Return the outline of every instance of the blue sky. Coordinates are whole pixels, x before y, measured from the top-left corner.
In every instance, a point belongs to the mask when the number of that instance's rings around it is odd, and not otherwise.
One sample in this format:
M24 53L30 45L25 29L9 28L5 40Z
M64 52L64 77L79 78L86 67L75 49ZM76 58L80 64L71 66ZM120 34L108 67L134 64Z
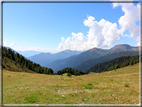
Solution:
M112 47L118 44L128 44L133 46L137 46L139 41L139 6L137 3L133 4L127 3L127 5L123 4L101 3L4 3L3 6L3 44L16 50L17 51L22 51L31 50L54 53L55 52L61 51L66 49L83 51L94 47L107 49ZM129 27L133 25L135 27Z

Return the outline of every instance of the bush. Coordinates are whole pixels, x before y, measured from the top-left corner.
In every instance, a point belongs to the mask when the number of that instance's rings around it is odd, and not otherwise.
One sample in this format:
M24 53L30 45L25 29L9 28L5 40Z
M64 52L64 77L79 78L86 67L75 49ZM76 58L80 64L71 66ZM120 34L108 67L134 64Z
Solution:
M119 68L119 65L117 63L115 66L115 69Z
M129 87L129 84L126 84L123 86L128 87Z
M67 76L71 77L73 75L70 73L68 73Z

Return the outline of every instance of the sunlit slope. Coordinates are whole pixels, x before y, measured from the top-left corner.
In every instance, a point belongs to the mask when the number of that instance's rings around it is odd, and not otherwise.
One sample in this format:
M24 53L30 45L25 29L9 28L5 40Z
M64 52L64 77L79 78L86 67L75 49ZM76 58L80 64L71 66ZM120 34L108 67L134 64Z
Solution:
M100 74L95 73L79 76L72 76L71 78L66 76L51 75L39 74L35 74L23 72L12 72L5 70L3 70L3 103L6 104L139 104L139 64L134 64L136 65L129 66L119 69L118 68L115 72L114 70L108 72L98 73Z
M37 73L35 72L30 70L25 67L22 68L20 65L20 64L17 63L17 64L14 63L16 62L10 59L5 57L3 60L3 69L16 72L26 72L24 71L31 73Z

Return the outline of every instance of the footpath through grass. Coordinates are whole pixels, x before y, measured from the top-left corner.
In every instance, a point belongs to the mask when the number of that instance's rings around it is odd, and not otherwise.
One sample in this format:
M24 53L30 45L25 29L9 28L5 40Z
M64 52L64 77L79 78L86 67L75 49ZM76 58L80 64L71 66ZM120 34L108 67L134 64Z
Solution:
M97 74L98 73L92 73L87 75L77 76L70 76L72 77L54 75L36 74L29 73L23 72L15 72L4 70L3 71L3 104L139 104L139 64L134 64L136 65L126 67L119 69Z

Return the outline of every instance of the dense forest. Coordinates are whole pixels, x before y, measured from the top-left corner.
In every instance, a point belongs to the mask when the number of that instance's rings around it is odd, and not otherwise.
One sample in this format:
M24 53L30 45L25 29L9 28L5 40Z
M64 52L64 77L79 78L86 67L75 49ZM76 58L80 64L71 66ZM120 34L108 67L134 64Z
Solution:
M43 67L38 64L34 63L31 61L27 59L15 51L12 50L12 49L3 47L2 50L2 56L3 62L2 67L6 69L15 71L19 71L21 70L16 70L16 67L14 67L10 66L14 63L14 65L19 66L17 67L23 69L20 71L23 71L28 72L29 70L33 71L37 73L46 74L51 74L60 75L64 73L68 73L72 75L76 75L76 76L85 74L84 72L72 69L73 68L64 68L64 69L57 72L58 73L53 73L53 70L50 68ZM10 62L12 63L9 63Z
M57 71L56 73L57 75L61 75L65 73L69 73L69 74L78 76L79 75L84 75L85 73L79 70L76 70L69 67L68 67L66 68L65 68L62 70Z
M99 58L90 59L86 61L85 61L79 65L73 68L79 70L84 71L90 68L94 65L101 63L107 62L114 59L125 56L132 56L139 55L139 51L121 51L123 52L119 52L107 55L99 57Z
M34 63L31 61L27 59L18 53L11 50L10 48L8 49L4 47L2 47L2 55L3 63L2 67L5 68L6 68L6 66L10 67L11 66L6 64L8 59L9 59L14 62L15 65L20 65L21 68L26 68L37 73L46 74L53 74L53 70L50 68L42 67L38 64ZM26 73L26 70L25 71Z
M85 73L87 73L87 74L91 72L100 73L106 71L115 70L113 69L117 70L116 69L130 65L132 65L138 63L139 63L139 55L135 55L137 56L125 56L114 59L108 62L106 62L94 65L94 66L86 70L85 69Z

